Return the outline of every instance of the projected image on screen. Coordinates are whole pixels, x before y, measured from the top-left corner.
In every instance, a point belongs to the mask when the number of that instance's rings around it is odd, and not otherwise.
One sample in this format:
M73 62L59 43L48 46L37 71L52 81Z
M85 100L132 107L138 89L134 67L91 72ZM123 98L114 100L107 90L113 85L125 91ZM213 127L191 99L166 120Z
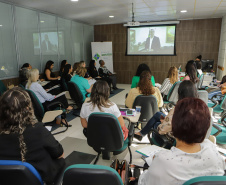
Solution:
M35 55L39 55L40 53L40 48L43 55L57 55L58 53L58 48L59 46L59 51L61 55L64 55L64 42L63 33L59 31L57 36L57 32L42 32L41 35L41 42L40 44L39 33L33 33L34 52Z
M175 25L171 26L173 25L168 26L164 25L166 26L154 26L140 27L136 27L128 28L128 34L127 32L128 37L127 42L127 54L130 55L174 55L175 53L174 49L175 41Z

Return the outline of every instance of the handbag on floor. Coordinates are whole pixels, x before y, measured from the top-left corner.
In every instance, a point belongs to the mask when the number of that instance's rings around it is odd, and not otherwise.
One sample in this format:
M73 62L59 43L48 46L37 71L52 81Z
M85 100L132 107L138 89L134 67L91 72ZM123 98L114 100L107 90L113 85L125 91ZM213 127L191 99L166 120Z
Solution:
M132 173L131 169L126 160L122 160L121 162L117 159L115 159L110 166L111 167L116 170L119 174L122 180L124 185L136 185L138 183L138 179L140 175L140 170L138 166L134 165L132 166L135 166L131 168L134 168L133 173Z

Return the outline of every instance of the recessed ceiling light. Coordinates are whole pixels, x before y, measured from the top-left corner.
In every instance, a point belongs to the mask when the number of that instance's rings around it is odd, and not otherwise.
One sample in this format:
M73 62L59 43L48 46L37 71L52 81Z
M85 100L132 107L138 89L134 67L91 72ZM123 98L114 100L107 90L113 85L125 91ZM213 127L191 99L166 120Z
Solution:
M188 12L186 11L188 10L182 10L179 12L184 13Z
M1 28L3 26L1 25L0 25Z
M79 0L70 0L73 2L77 2Z
M114 18L114 16L112 15L110 15L109 18Z
M39 22L44 23L46 21L41 21Z

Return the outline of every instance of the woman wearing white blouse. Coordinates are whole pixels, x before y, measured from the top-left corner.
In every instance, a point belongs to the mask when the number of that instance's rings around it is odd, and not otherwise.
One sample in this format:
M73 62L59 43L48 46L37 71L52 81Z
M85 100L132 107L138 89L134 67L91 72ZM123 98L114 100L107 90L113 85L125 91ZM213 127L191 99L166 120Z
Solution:
M163 150L155 154L153 161L149 165L149 169L142 174L139 179L139 185L182 185L186 181L192 178L202 176L224 176L225 162L223 158L217 150L215 145L208 140L204 140L207 131L210 125L210 115L209 110L206 104L201 100L197 98L184 98L177 103L174 113L172 121L172 132L176 139L176 147L172 147L171 150Z
M60 95L62 96L56 97L56 96L46 92L46 91L37 81L39 77L39 70L37 69L33 69L29 71L28 78L28 82L26 86L26 88L34 92L37 97L42 104L43 104L45 110L47 106L47 105L53 102L53 101L57 101L62 103L66 109L70 110L74 107L68 106L68 104L67 100L65 96L66 95Z

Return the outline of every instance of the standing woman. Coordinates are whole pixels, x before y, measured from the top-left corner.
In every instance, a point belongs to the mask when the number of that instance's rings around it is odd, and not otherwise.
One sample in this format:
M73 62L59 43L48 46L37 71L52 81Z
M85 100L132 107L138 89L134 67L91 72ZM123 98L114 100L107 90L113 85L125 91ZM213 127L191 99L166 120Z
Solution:
M83 104L82 106L80 115L81 123L84 129L83 132L86 137L87 129L88 118L91 113L98 112L103 112L110 113L116 116L121 126L124 138L125 141L128 136L128 130L126 127L123 119L121 113L118 108L117 105L109 100L110 90L109 86L108 85L105 81L99 80L94 84L91 92L90 101L87 101L89 102Z
M53 72L52 71L52 70L54 66L54 62L50 60L48 61L47 61L44 71L45 80L48 81L52 82L51 83L51 87L52 86L60 84L60 80L59 82L60 76L56 77L55 76Z
M26 91L25 91L20 88L13 88L13 89L6 91L0 99L0 160L17 160L30 163L40 174L42 178L42 180L46 182L46 184L52 184L56 178L58 173L61 171L65 164L63 156L63 147L43 125L42 123L38 123L34 115L34 112L30 98Z
M131 88L136 88L138 84L138 83L140 80L140 76L143 71L149 71L150 73L151 74L151 70L150 69L146 64L143 63L139 65L137 69L136 75L132 78L132 81ZM155 80L153 75L152 74L151 77L151 81L153 86L155 86Z
M165 99L166 101L167 94L168 96L169 91L173 85L174 83L178 81L178 71L176 67L174 66L172 67L170 67L168 74L168 76L163 82L160 88L160 92L162 93L164 101Z

